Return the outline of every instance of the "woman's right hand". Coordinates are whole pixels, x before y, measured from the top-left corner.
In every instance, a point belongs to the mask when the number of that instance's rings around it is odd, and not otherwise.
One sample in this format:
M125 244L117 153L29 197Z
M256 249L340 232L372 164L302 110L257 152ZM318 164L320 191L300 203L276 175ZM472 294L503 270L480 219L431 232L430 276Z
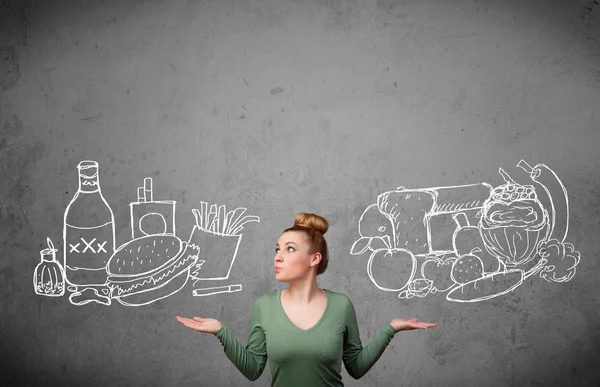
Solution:
M196 331L215 334L221 329L222 325L218 320L211 318L207 318L193 317L193 319L185 318L178 316L175 318L185 326Z

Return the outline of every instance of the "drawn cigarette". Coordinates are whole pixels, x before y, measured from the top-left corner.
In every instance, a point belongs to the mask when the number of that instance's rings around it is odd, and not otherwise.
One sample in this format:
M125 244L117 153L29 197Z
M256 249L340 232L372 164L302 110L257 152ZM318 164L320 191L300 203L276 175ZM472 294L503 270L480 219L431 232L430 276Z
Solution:
M153 201L152 184L152 178L150 177L146 177L144 180L144 189L145 197L146 201Z
M144 187L138 187L137 192L138 202L141 203L146 201L145 193L144 191Z
M235 284L233 285L224 286L218 287L213 287L198 289L194 289L192 293L194 297L195 296L205 296L222 293L230 293L240 291L242 290L242 284Z

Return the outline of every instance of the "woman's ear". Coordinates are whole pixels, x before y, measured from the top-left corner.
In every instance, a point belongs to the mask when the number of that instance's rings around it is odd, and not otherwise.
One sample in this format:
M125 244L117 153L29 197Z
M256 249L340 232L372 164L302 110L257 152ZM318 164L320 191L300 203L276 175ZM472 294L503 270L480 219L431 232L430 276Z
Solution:
M311 261L311 267L315 267L316 266L321 262L322 256L320 252L316 252L318 253L313 254Z

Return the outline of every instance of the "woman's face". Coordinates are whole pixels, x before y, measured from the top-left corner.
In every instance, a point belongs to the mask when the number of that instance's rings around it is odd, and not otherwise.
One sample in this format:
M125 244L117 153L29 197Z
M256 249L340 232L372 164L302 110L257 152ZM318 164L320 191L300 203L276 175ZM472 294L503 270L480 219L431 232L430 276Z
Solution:
M319 262L314 260L315 254L310 254L310 245L306 242L306 237L303 232L295 231L289 231L282 234L276 245L276 254L274 260L276 279L282 282L289 282L296 279L301 279L307 277L311 270L311 261L314 265Z

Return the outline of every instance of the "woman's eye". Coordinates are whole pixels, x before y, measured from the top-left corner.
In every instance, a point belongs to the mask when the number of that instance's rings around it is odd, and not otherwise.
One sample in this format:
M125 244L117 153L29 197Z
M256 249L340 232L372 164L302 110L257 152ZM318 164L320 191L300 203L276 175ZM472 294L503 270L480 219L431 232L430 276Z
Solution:
M289 252L291 248L291 251L295 251L295 249L294 248L290 246L289 248L288 246L288 250Z
M280 249L278 247L277 249L276 247L275 252L278 253Z

